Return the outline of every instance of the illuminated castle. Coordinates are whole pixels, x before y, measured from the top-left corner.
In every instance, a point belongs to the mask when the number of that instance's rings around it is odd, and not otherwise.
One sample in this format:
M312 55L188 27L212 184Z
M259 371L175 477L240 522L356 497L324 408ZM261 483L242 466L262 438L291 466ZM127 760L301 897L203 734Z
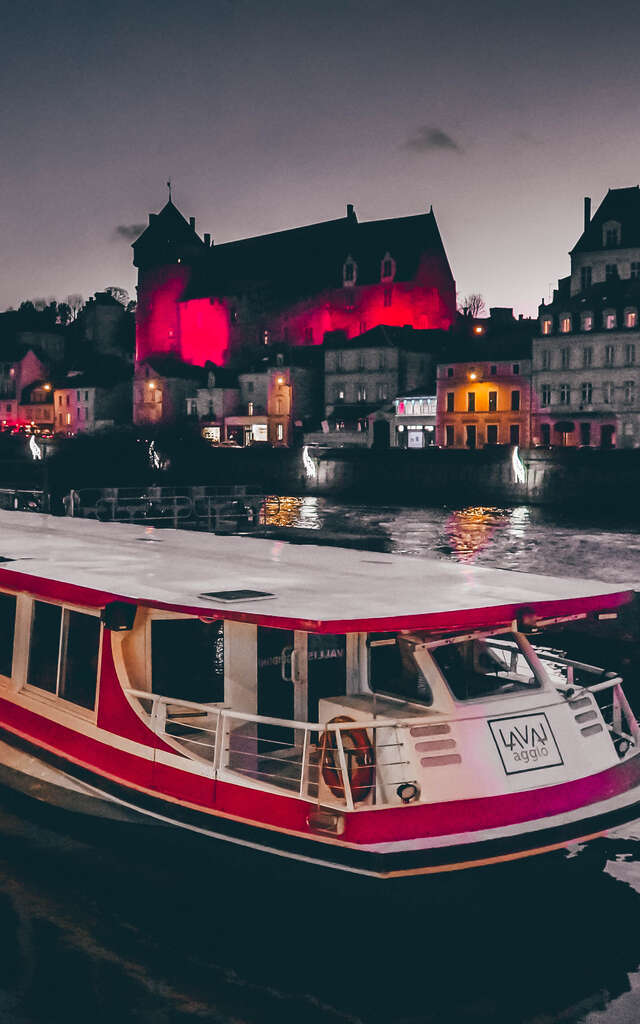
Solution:
M360 223L351 204L343 218L215 246L206 233L202 238L195 231L195 218L186 221L170 199L159 214L150 214L149 225L133 245L135 266L139 269L136 334L136 363L161 355L198 367L210 361L220 366L239 367L266 344L280 341L292 346L321 344L327 332L341 331L350 339L377 325L410 326L421 329L450 327L455 317L455 284L433 212L413 216Z

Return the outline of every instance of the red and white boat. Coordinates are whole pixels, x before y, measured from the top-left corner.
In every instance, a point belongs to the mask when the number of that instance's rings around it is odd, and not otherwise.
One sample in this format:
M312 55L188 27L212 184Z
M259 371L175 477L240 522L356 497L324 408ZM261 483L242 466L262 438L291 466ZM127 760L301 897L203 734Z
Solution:
M160 823L303 861L378 877L435 873L526 858L587 842L640 813L640 731L617 676L545 648L545 624L611 615L632 598L632 592L596 582L559 579L429 560L226 536L222 537L0 511L0 781L54 804L102 816Z

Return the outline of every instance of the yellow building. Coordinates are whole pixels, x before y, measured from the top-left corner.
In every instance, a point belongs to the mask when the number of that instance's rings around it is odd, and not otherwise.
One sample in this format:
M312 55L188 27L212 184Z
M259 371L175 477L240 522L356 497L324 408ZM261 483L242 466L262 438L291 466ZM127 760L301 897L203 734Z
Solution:
M454 448L476 448L498 445L510 445L529 446L531 435L531 361L527 359L495 360L440 364L437 369L436 441L440 446Z

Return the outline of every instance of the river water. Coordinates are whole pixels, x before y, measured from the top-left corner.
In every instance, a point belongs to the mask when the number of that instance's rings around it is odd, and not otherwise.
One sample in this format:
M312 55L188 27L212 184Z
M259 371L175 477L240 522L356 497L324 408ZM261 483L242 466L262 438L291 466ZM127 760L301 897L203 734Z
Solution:
M185 846L179 838L89 824L37 806L7 792L0 792L0 1016L2 1024L149 1022L160 1024L260 1024L277 1021L286 1024L469 1024L483 1021L504 1024L637 1024L640 1020L640 821L601 841L607 864L605 872L545 870L537 876L482 875L470 887L430 881L387 891L386 884L323 874L305 875L282 861L275 866L255 855L222 853L207 844ZM390 550L566 576L589 576L630 585L640 582L640 538L633 524L603 524L529 508L405 509L389 507L364 508L313 498L290 498L271 505L271 520L285 526L385 538Z

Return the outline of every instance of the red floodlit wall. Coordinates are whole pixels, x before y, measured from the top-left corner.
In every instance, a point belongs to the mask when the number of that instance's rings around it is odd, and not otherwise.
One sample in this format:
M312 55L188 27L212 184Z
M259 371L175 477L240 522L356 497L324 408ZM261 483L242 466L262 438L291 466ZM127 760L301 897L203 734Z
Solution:
M228 310L222 300L204 298L181 303L179 308L180 328L180 351L182 359L189 364L203 366L208 360L218 365L224 365L228 357L230 344L230 319Z
M408 325L417 329L448 329L455 317L455 284L448 270L437 260L425 257L413 281L382 283L350 289L338 288L319 293L310 299L296 303L271 315L233 326L229 323L231 300L200 298L182 301L189 279L189 268L185 265L172 265L143 272L140 280L136 332L136 360L140 361L153 354L173 353L189 364L202 366L208 361L223 366L235 350L244 345L259 346L264 330L268 330L272 340L286 340L293 345L321 344L327 331L343 331L350 339L378 325L401 326Z
M190 278L190 268L184 264L171 264L166 266L144 271L139 275L138 300L136 315L136 362L141 361L153 354L180 354L181 348L179 306L179 301L183 295Z

